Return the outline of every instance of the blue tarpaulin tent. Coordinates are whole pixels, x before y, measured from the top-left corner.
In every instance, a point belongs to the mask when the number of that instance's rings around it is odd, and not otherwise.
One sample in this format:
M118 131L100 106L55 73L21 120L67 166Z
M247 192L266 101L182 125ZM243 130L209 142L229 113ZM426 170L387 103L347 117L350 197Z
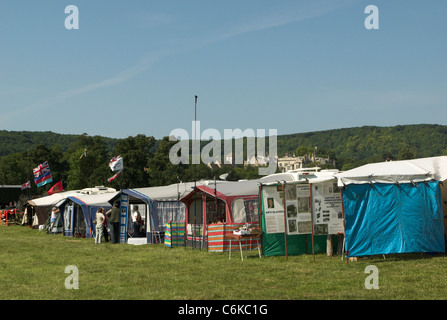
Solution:
M445 252L445 238L443 221L442 186L447 177L447 156L430 158L369 164L337 175L339 185L342 189L345 223L345 248L349 255L354 257L379 254L422 252Z

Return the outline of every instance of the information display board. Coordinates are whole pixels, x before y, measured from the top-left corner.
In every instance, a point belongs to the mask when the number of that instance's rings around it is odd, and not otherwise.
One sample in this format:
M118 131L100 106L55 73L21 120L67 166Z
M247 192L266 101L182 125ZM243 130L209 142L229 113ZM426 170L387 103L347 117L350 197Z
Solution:
M325 234L330 235L337 234L344 231L343 222L342 206L340 192L336 182L323 182L325 183L312 184L312 196L314 231L315 236Z
M337 183L332 181L326 181L313 184L309 183L286 183L283 185L268 185L262 186L262 199L264 208L266 233L270 234L277 233L284 233L287 227L286 233L290 235L311 234L320 235L336 234L343 231L343 220L341 198Z
M287 234L308 234L312 233L311 218L310 195L310 188L309 184L285 184L286 201L285 202L286 206L287 228Z
M264 206L265 220L266 232L270 234L275 233L284 233L284 215L283 196L282 185L270 185L262 187Z

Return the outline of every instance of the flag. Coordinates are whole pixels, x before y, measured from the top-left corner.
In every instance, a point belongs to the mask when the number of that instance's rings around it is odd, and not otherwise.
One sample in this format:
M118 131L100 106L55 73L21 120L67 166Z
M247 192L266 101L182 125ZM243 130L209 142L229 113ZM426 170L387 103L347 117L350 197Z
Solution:
M122 173L123 169L123 159L121 156L117 156L112 158L109 163L109 166L112 171L118 171L115 175L108 179L109 182L113 181L114 179Z
M23 190L31 188L31 185L29 180L28 182L27 182L23 184L22 183L21 190Z
M53 187L49 189L48 194L49 195L63 191L63 188L62 181L60 181L56 183Z
M34 168L33 171L35 179L34 180L38 188L39 187L40 187L47 184L53 182L52 178L48 163L46 160L43 164L39 164L38 167Z
M123 158L121 156L117 156L112 158L109 163L109 166L113 172L114 171L123 170Z
M122 170L120 170L120 171L110 178L108 180L110 183L112 181L122 173Z

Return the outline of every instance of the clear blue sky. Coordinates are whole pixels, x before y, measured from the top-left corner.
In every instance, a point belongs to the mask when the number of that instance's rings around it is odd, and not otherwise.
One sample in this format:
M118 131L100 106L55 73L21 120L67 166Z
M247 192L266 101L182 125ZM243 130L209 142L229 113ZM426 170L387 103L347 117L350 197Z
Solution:
M0 2L0 130L54 131L60 133L99 135L120 138L141 134L162 138L178 127L191 131L191 122L194 118L194 96L198 95L197 114L202 129L213 128L223 133L223 129L277 129L279 135L367 125L384 126L423 123L447 124L447 1L431 1L376 0L366 1L236 0L113 0L40 0L6 0ZM379 8L379 30L367 30L364 25L365 7L371 3ZM64 25L66 5L76 5L79 10L79 30L67 30Z

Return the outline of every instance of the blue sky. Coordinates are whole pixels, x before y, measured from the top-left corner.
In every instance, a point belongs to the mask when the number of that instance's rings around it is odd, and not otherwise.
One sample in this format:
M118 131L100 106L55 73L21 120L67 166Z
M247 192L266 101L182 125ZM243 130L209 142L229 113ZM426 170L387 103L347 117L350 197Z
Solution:
M142 134L160 139L176 128L190 129L194 118L194 96L198 95L197 114L202 129L213 128L223 133L223 129L276 129L279 135L369 125L387 126L422 123L447 124L447 1L377 1L225 0L144 0L112 1L100 0L76 1L48 0L42 1L6 0L0 3L0 130L52 131L57 133L98 135L120 138ZM371 3L379 8L379 30L367 30L364 25L365 7ZM76 5L79 10L79 30L67 30L64 25L67 5Z

